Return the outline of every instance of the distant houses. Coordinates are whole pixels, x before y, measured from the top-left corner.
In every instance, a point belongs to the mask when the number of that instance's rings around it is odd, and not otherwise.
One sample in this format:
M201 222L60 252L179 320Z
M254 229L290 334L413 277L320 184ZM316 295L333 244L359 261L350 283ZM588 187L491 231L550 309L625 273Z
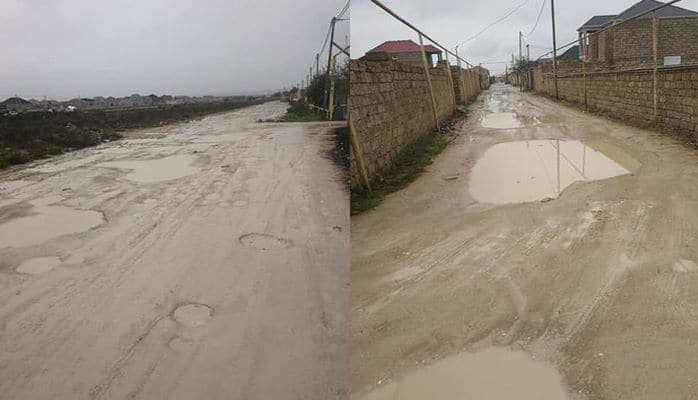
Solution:
M47 100L26 100L15 96L0 102L0 116L42 111L51 112L72 112L80 110L143 108L183 104L200 103L210 103L226 101L244 101L257 98L253 96L178 96L166 95L158 96L154 94L143 96L136 94L120 98L99 96L92 98L76 98L65 101Z
M653 61L653 32L651 15L647 14L619 25L618 24L664 4L655 0L642 0L616 15L595 15L578 28L579 42L579 57L590 62L603 63L615 66L647 66ZM691 62L698 62L698 12L672 5L656 10L658 39L657 46L659 65L673 65Z
M370 50L360 59L367 61L378 61L391 60L406 64L416 65L420 67L423 65L421 49L420 45L411 40L394 40L384 42ZM434 56L437 58L437 62L442 60L442 51L436 47L430 44L425 44L424 48L429 66L435 67Z

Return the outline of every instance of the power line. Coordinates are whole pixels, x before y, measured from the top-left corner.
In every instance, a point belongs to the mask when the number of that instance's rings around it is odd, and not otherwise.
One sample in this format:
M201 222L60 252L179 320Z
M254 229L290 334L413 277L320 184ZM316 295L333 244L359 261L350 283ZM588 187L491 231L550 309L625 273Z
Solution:
M540 10L535 23L533 27L529 33L524 35L524 36L528 37L529 36L534 32L538 25L541 17L547 0L543 0Z
M348 0L344 7L341 10L337 15L336 17L337 19L341 19L346 12L348 11L350 5L350 1L352 0Z
M524 0L523 2L502 17L498 19L492 23L488 25L476 34L469 37L458 45L458 47L474 39L486 31L490 28L506 19L525 5L530 1L528 0Z

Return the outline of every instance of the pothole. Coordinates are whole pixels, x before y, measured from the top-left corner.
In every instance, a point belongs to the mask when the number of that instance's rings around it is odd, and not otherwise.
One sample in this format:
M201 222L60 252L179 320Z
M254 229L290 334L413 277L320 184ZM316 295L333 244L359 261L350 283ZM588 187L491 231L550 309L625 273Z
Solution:
M483 203L501 204L525 202L557 198L564 189L576 181L587 181L604 179L630 173L641 165L621 150L613 146L591 142L559 140L546 140L515 141L496 144L487 150L472 169L469 182L469 191L476 200Z
M101 163L96 166L107 168L127 169L132 171L125 176L125 179L137 182L145 183L149 183L172 180L180 178L197 173L200 169L191 165L197 158L192 155L173 155L168 157L158 159L148 160L113 161Z
M173 312L172 316L175 321L183 325L191 327L197 327L205 324L213 317L213 309L205 304L191 303L178 306Z
M676 272L683 273L693 272L698 271L698 264L691 260L684 259L680 259L672 265L672 270Z
M16 269L17 272L25 274L29 274L34 275L46 273L57 266L61 264L60 258L56 257L39 257L26 260L19 265Z
M261 250L265 250L286 248L291 246L291 241L273 235L261 233L249 233L244 235L240 236L239 241L244 245Z
M43 201L38 200L31 203L33 207L29 210L30 214L16 218L10 219L0 224L0 247L21 247L37 245L60 236L84 232L104 223L104 217L100 212L74 209L69 207L49 205L45 205Z
M503 348L490 348L476 353L464 353L441 360L433 364L417 370L396 381L386 384L363 396L359 396L358 400L409 400L438 399L539 400L560 400L571 399L562 385L560 373L551 365L531 358L527 353Z
M194 345L194 341L178 336L174 336L176 337L171 338L168 344L169 348L177 352L184 352L189 350Z

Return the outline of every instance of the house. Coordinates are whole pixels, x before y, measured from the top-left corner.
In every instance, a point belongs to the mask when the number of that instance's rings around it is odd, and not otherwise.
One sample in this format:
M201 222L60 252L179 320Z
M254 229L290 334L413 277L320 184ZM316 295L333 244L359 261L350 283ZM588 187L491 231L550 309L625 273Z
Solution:
M368 51L360 60L374 61L393 60L401 63L410 64L422 67L423 65L421 49L420 45L411 40L397 40L393 41L387 41ZM430 44L425 44L424 48L429 66L434 68L435 64L433 57L435 55L438 61L442 61L442 51L436 47Z
M491 72L487 69L479 65L471 68L473 71L479 73L479 74L484 76L489 77L490 73Z
M557 57L558 60L578 60L580 57L580 46L578 45L574 45Z
M630 19L664 4L655 0L642 0L617 15L602 15L594 16L578 28L580 52L580 58L593 62L607 63L622 66L650 66L653 62L653 30L651 14L647 14L630 21ZM671 5L656 10L658 39L657 48L659 64L685 63L698 61L698 12Z

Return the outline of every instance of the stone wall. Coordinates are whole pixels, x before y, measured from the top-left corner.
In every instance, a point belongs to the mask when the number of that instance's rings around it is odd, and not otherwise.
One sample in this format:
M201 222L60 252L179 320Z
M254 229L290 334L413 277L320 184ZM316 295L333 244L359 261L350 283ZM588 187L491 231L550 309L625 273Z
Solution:
M456 101L458 104L462 104L468 99L474 95L478 94L482 90L488 87L489 83L489 77L482 75L471 69L464 69L457 66L451 66Z
M643 124L654 124L653 93L653 75L651 69L620 72L593 72L586 75L586 103L590 111L597 111L621 119ZM657 76L658 86L658 109L659 125L663 131L673 133L691 141L698 141L698 67L667 67L659 68ZM584 106L585 102L584 79L583 74L569 74L558 78L558 89L560 98ZM554 96L554 83L548 66L537 66L533 72L533 91Z
M612 63L619 67L625 66L650 67L653 60L652 22L650 16L646 16L620 24L590 38L590 42L588 51L592 61L598 61ZM667 17L658 19L658 48L658 61L661 66L665 56L681 56L682 64L698 62L698 17Z
M416 66L390 61L381 62L352 60L350 64L350 92L348 106L355 128L362 155L369 177L373 178L383 170L391 165L394 158L402 148L424 135L432 132L435 128L430 95L424 69ZM453 88L450 83L445 62L439 62L436 67L430 69L430 75L435 95L439 121L443 121L453 114L455 106ZM358 171L353 152L351 156L351 169L352 185L358 185Z

